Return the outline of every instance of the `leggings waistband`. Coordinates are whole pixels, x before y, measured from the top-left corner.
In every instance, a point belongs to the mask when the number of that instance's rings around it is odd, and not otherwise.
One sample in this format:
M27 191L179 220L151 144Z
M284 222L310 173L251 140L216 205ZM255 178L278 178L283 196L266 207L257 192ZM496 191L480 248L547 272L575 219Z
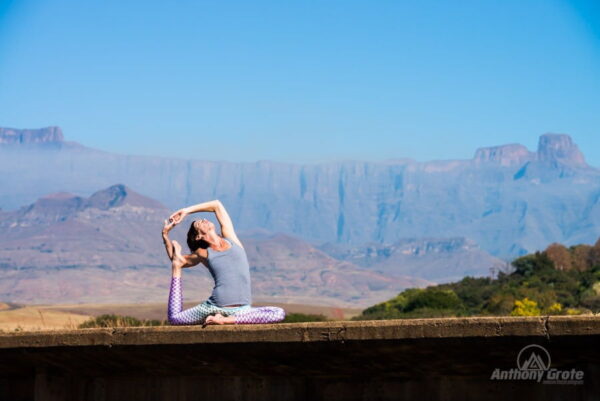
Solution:
M204 302L210 304L210 305L221 309L233 311L234 310L244 309L252 306L250 304L246 304L238 306L220 306L209 300L207 300Z

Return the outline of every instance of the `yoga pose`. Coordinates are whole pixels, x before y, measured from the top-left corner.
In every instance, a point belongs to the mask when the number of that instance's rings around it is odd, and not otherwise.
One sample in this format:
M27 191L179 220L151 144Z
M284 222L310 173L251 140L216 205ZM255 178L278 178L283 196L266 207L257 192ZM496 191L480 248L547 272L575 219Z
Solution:
M172 273L168 309L168 320L172 325L206 324L242 324L279 322L285 318L285 312L282 308L269 306L252 308L249 264L243 245L235 233L231 219L221 201L215 200L184 208L174 213L165 221L162 233L167 253L172 262ZM208 268L215 282L212 294L209 299L198 305L186 310L182 310L183 299L181 281L182 268L188 268L201 263ZM198 212L214 212L221 227L221 235L217 234L213 223L205 219L197 220L192 223L187 234L187 244L191 253L183 256L181 245L169 239L168 234L173 227L182 222L187 215Z

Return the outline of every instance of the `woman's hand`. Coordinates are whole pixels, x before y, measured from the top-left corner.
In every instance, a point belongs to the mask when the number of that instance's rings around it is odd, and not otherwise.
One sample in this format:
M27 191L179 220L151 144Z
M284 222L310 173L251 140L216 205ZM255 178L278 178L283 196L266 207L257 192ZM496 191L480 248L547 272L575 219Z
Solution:
M174 225L178 224L183 221L185 217L189 214L187 208L184 208L179 210L172 214L169 218L169 222L172 222Z
M169 233L170 231L176 224L175 222L169 222L169 220L164 220L164 225L162 231L163 235L165 235Z

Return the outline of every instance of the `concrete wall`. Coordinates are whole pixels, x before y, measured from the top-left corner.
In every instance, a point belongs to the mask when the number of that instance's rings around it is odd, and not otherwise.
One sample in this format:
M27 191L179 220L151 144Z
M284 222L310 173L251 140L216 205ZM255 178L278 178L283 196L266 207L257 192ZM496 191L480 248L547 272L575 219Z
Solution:
M587 317L423 319L361 322L335 322L218 327L212 326L203 329L197 326L148 328L94 329L58 332L0 334L0 400L395 400L407 399L430 400L600 400L600 317ZM500 381L490 380L494 369L517 369L516 359L520 350L528 344L540 344L551 354L551 369L583 370L583 382L579 384L550 384L513 380Z

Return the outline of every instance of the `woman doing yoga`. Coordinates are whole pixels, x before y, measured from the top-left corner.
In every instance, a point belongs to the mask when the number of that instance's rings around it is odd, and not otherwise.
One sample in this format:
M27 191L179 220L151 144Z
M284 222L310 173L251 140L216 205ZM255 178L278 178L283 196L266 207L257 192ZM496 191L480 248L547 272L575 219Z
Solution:
M251 307L251 287L249 265L243 245L236 235L231 219L222 203L218 199L184 208L174 213L165 221L162 233L167 253L172 262L172 273L168 309L168 321L174 325L209 324L243 324L279 322L285 318L284 309L277 307ZM202 263L208 268L215 282L212 294L206 301L189 309L182 310L183 300L181 282L182 268L188 268ZM213 223L205 219L197 220L192 223L187 234L187 243L191 253L183 256L181 245L169 239L168 234L173 227L183 221L186 216L198 212L214 212L221 227L221 235L217 234Z

